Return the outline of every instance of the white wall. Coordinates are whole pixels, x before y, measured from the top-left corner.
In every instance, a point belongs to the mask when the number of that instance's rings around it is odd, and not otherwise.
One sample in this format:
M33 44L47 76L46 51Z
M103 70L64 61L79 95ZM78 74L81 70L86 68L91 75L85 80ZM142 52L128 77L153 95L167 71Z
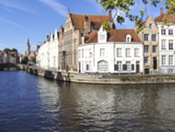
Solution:
M143 71L143 44L141 43L100 43L96 44L92 43L94 44L86 44L79 46L78 51L78 58L79 62L81 65L81 73L90 72L94 72L109 73L136 73L136 62L139 61L140 63L140 73L144 72ZM114 65L117 64L117 61L122 61L122 65L127 63L125 62L130 60L131 64L134 64L134 70L125 70L127 71L119 70L114 70ZM99 71L98 68L98 63L101 61L106 61L108 64L108 69L106 69L103 71ZM131 50L131 55L130 57L126 57L125 52L127 47L128 48ZM122 50L122 55L121 57L117 57L117 48L121 48ZM139 49L139 56L137 57L134 56L134 49L137 48ZM100 49L105 49L104 54L104 56L100 56ZM86 64L89 64L90 66L89 70L86 70ZM82 56L82 49L84 53L84 54L83 58ZM91 57L90 53L91 51L92 55ZM79 70L79 65L78 68Z
M159 30L159 50L160 66L160 72L163 74L168 74L175 73L175 53L174 55L175 47L175 24L170 23L170 26L163 25L162 23L157 23ZM166 40L166 50L162 50L162 40ZM173 40L173 50L169 50L169 40ZM169 65L169 55L173 55L173 64L171 65ZM166 61L165 65L162 65L162 55L165 55L166 57ZM166 29L166 35L162 35L161 32L162 27L164 29ZM168 32L169 29L173 29L173 35L169 35Z

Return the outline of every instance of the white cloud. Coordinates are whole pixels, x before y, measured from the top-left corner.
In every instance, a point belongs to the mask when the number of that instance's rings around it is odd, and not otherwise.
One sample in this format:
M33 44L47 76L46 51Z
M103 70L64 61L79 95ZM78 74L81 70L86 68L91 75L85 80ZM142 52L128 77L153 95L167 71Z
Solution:
M20 3L16 4L17 3L13 4L15 3L10 3L8 0L8 2L4 0L0 0L0 4L5 6L8 7L13 8L24 11L30 13L36 14L34 11L27 8L21 5L22 6L17 5Z
M63 5L62 4L57 2L54 0L38 0L41 2L49 6L53 9L60 15L61 15L65 17L67 14L67 8Z

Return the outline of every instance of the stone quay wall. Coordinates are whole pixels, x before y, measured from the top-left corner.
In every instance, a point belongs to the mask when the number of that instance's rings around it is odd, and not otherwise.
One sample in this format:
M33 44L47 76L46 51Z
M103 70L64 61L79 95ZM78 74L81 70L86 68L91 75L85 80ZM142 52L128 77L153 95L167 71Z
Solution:
M86 83L95 84L156 84L171 83L175 83L175 75L118 75L100 74L85 74L79 73L61 72L51 71L47 70L39 69L28 67L26 67L26 71L30 73L35 75L42 76L49 79L53 79L66 82Z

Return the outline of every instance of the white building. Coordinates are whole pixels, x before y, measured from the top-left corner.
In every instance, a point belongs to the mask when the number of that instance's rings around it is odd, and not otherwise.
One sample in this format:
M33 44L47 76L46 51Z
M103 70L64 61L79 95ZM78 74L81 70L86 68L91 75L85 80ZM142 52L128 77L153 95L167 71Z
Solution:
M168 74L175 73L175 40L175 16L170 15L166 13L167 14L163 14L163 8L161 8L161 15L154 19L157 24L159 32L159 49L160 67L160 72L163 74ZM166 24L165 25L164 20L167 20L168 23Z
M107 32L102 30L102 26L99 31L94 32L89 35L82 38L82 45L79 46L78 51L78 58L79 64L78 69L80 73L108 73L125 74L129 74L142 73L143 71L143 45L140 39L134 30L119 30L113 29Z
M57 29L55 29L55 34L54 36L52 31L49 38L49 36L48 35L46 41L44 41L38 50L37 57L36 56L37 64L37 65L48 70L57 70L58 68L58 40L59 32L58 34Z

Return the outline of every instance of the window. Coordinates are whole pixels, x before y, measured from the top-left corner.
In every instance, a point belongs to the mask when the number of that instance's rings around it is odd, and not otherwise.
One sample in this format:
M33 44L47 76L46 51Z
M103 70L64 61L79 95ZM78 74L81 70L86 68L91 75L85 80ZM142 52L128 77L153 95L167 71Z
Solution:
M169 55L169 65L173 65L173 55Z
M74 53L74 65L76 65L76 53Z
M102 48L100 50L100 57L104 57L105 55L105 50L106 49Z
M82 70L84 70L84 62L82 62Z
M86 64L86 70L89 70L89 66L90 65Z
M149 46L148 45L144 45L144 53L149 53Z
M153 47L153 51L151 52L156 53L157 49L157 46L154 45Z
M156 41L156 34L152 34L152 41Z
M126 57L130 57L131 56L130 51L130 49L128 47L126 50Z
M150 22L149 27L149 29L152 29L152 24Z
M82 58L84 58L84 49L82 49Z
M145 65L149 64L149 58L148 57L144 57L144 63Z
M76 40L74 40L74 51L76 51Z
M144 34L144 41L148 41L149 39L149 34Z
M173 50L173 40L169 40L169 50Z
M135 57L139 57L139 49L137 47L134 51L135 53Z
M100 39L101 41L105 40L105 35L103 34L100 35Z
M173 29L169 29L168 33L169 31L169 35L173 35Z
M131 70L131 62L130 61L126 61L126 64L127 70Z
M117 48L117 57L121 57L122 55L122 49L121 48Z
M162 60L161 58L162 62L162 65L166 65L166 55L162 55Z
M126 38L126 42L131 42L131 35L127 35Z
M166 30L165 29L161 29L161 35L166 35Z
M162 40L161 43L161 48L162 50L166 50L166 40Z
M118 70L122 70L122 61L117 61Z

